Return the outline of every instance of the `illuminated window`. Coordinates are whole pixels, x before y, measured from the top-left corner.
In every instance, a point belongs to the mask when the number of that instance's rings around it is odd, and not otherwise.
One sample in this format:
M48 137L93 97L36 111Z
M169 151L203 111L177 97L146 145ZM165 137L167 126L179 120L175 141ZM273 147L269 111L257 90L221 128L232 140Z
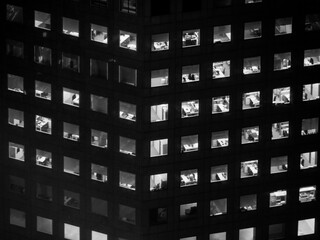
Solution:
M15 159L16 160L23 161L25 160L25 156L24 145L18 144L11 142L9 142L9 158Z
M253 161L249 161L241 162L240 178L245 178L258 176L258 170L259 172L258 164L258 160L251 160Z
M240 196L240 210L241 212L252 211L257 209L257 195L255 194L251 194L249 195L244 195Z
M26 188L25 187L25 179L18 177L9 175L9 186L10 192L18 194L20 194L24 195L25 193Z
M212 68L212 78L222 78L229 77L230 75L230 60L226 60L228 61L214 62L213 61Z
M160 174L150 175L150 191L154 191L163 190L167 189L167 182L168 174L166 173L162 173Z
M291 96L290 87L282 87L284 88L279 88L273 89L273 95L272 102L274 105L278 105L289 104L291 100Z
M76 107L79 107L80 102L80 98L79 91L67 88L63 88L63 103L69 105Z
M254 143L259 141L259 127L257 126L252 127L242 128L242 132L241 143L243 144Z
M199 67L199 65L191 65L189 66L183 66L182 69L182 83L186 83L195 82L200 80Z
M91 198L91 212L99 215L107 217L108 215L108 202L104 200L98 198L92 197Z
M318 153L317 151L312 151L314 152L309 152L301 153L300 156L300 168L301 170L310 168L317 167L317 163Z
M315 185L311 186L303 187L299 188L299 201L302 203L314 201L316 200L316 186Z
M119 185L120 187L135 191L136 189L136 175L132 173L121 171L119 171Z
M9 39L7 39L6 44L6 52L7 56L15 57L20 58L24 58L24 43L22 42Z
M158 139L160 140L156 140L150 141L150 157L154 157L167 155L168 153L168 139Z
M244 28L244 39L246 40L250 39L261 38L262 34L262 31L261 22L259 21L255 22L249 22L245 23Z
M136 223L136 210L135 208L124 205L119 204L119 218L121 221L135 225Z
M100 232L95 231L91 231L91 239L94 240L108 240L108 235Z
M228 165L218 165L220 166L215 166L211 167L211 173L210 182L217 182L224 181L228 180Z
M305 101L310 101L319 99L320 95L320 83L316 83L312 84L309 84L303 85L303 91L302 100Z
M20 76L18 76L11 74L7 74L8 88L8 90L20 93L26 94L26 92L24 90L24 78Z
M224 25L220 26L215 26L213 30L213 43L219 43L230 42L231 40L231 25Z
M52 219L42 217L38 216L37 217L37 231L40 232L47 234L52 235L53 232L52 227Z
M288 53L282 53L274 54L274 71L281 70L283 70L291 68L291 52L286 52Z
M160 104L158 105L154 105L150 107L150 121L153 122L165 121L168 120L168 104Z
M125 31L120 30L119 35L119 46L122 48L124 48L136 51L137 49L137 35L138 34Z
M193 101L189 101L183 102L181 104L181 118L184 118L195 117L199 115L199 100L191 100Z
M275 34L276 36L280 35L291 34L292 32L292 18L290 17L286 18L279 18L275 20Z
M108 134L105 132L93 129L91 129L91 145L94 146L103 148L107 148L108 146Z
M73 225L65 223L64 224L64 237L65 239L74 240L80 240L80 227Z
M107 167L100 165L92 163L91 164L91 179L97 181L103 182L107 182L108 178L108 171Z
M182 46L183 48L188 47L199 46L200 44L200 29L196 29L192 30L189 30L183 31L182 36Z
M76 159L69 157L64 156L63 159L64 168L64 172L67 173L78 176L80 175L80 161L77 159Z
M23 23L23 9L22 7L8 4L6 6L6 17L7 21L19 23Z
M320 63L320 49L311 49L309 50L305 50L304 53L304 66L306 67L315 65L319 65Z
M108 43L108 28L106 27L94 24L91 24L91 40L94 41L106 44Z
M229 131L227 130L223 131L215 132L212 132L211 137L211 148L216 148L227 147L229 144Z
M161 34L158 34L152 35L151 50L152 51L160 51L169 50L169 33L165 33Z
M181 152L183 153L195 151L198 151L199 147L198 140L198 135L188 135L190 136L185 136L181 137Z
M47 201L52 202L53 195L52 192L52 186L47 185L42 183L37 183L36 188L36 197L39 199Z
M73 191L64 190L64 206L71 207L71 208L80 209L80 195L79 193L71 192Z
M320 29L320 14L307 14L305 18L305 30L306 32L319 31Z
M287 200L287 191L285 190L277 190L279 191L271 192L270 191L269 198L269 207L277 207L285 205Z
M166 208L161 207L159 208L155 208L150 210L150 225L155 225L164 224L168 222L167 216L168 214L168 209Z
M155 87L166 86L169 84L168 79L169 74L169 70L167 69L161 69L159 70L155 70L151 71L151 87Z
M119 139L119 152L133 156L137 155L136 154L136 141L133 139L128 138L120 136Z
M34 11L34 26L37 28L39 28L47 30L51 30L51 14L39 11Z
M192 203L184 204L180 205L180 220L183 220L196 217L197 213L197 203L195 202L196 203Z
M78 141L80 140L79 129L79 125L77 125L73 124L65 122L63 124L63 137L66 139L74 141Z
M44 117L39 115L36 115L35 118L35 123L36 131L39 132L40 132L52 135L51 134L52 132L52 122L51 118Z
M279 224L275 224L269 225L269 238L267 239L271 240L284 239L285 237L285 224L281 223Z
M243 94L242 99L242 109L244 110L258 108L260 107L260 91L255 91L253 92L247 92Z
M212 100L212 114L222 113L229 112L230 106L230 96L228 95L226 95L224 96L213 97Z
M255 227L251 227L249 228L239 229L239 240L246 240L250 239L251 240L255 240L256 238L256 229Z
M79 21L74 19L63 17L63 34L69 35L77 37L79 37Z
M25 112L14 109L9 108L8 111L8 123L15 126L19 127L24 128L24 113Z
M99 60L90 58L90 76L93 77L107 79L108 77L108 65L106 61Z
M311 219L307 219L299 220L298 223L298 228L297 235L300 236L308 235L316 233L315 232L315 218L309 218Z
M271 158L271 160L270 173L272 174L284 172L287 172L288 168L288 156L278 156L280 157L275 157Z
M137 4L136 0L120 0L120 11L126 13L136 14L137 8Z
M244 58L243 63L243 74L246 75L251 74L260 73L261 69L260 56L258 57Z
M184 187L196 185L198 184L198 170L196 169L191 169L189 170L185 170L180 172L180 187Z
M80 57L77 55L66 53L62 53L62 67L63 69L67 69L76 72L80 72Z
M302 125L301 134L302 136L307 135L317 134L318 133L319 125L319 118L311 118L307 119L302 119Z
M137 69L121 66L119 66L119 82L122 83L129 84L127 85L137 86Z
M52 168L52 156L51 152L43 151L45 150L36 149L36 165L43 167L50 168Z
M10 208L10 224L13 225L25 228L26 226L26 213L23 211L18 210L16 209Z
M51 84L49 83L44 82L40 81L35 81L35 97L42 98L42 99L51 100Z
M281 122L273 123L272 126L272 140L276 140L279 139L288 138L289 136L289 121L284 121L286 122Z
M133 121L135 122L136 120L136 106L137 105L124 102L119 101L119 118L128 120Z
M91 100L91 110L94 111L106 114L108 113L108 98L91 94L90 96Z
M209 235L209 240L226 240L226 232L220 232L216 233L213 233Z
M222 215L227 213L227 198L221 198L223 199L219 199L211 200L210 203L210 216L215 216Z

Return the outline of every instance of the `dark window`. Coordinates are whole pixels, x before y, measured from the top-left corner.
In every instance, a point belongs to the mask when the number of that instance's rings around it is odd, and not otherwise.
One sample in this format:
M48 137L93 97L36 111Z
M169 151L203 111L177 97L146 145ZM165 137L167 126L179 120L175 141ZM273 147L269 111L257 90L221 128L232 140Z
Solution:
M214 0L214 6L220 7L229 6L231 5L232 1L233 0Z
M19 58L23 58L24 56L24 44L23 42L7 39L7 55L10 56Z
M23 23L23 8L18 6L7 4L6 9L7 7L7 12L6 19L11 22Z
M170 9L171 1L169 0L163 0L161 1L151 1L151 14L152 16L156 16L170 14Z
M90 59L90 76L99 78L103 78L107 79L108 67L107 62L100 60L94 59Z
M9 176L10 186L9 184L10 190L10 191L16 193L21 194L25 194L25 180L22 178L14 176Z
M154 225L163 224L167 223L167 208L155 208L150 210L150 225Z
M107 7L108 3L107 0L91 0L91 5L94 6L103 7Z
M182 6L183 8L183 12L185 12L200 11L201 9L201 1L195 1L183 0L183 4Z
M52 186L49 186L41 183L37 183L37 187L36 196L39 200L40 199L48 201L52 201Z

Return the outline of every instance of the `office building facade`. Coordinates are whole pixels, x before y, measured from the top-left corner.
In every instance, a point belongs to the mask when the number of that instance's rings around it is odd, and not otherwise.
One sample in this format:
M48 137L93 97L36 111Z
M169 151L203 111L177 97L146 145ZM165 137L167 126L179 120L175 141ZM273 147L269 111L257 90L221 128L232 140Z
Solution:
M317 164L320 147L319 128L320 106L320 8L317 0L294 1L280 0L202 0L195 2L180 0L145 1L141 0L57 0L36 1L8 0L2 2L1 81L1 184L2 190L0 228L4 239L141 240L171 239L176 240L234 240L319 239L319 168Z

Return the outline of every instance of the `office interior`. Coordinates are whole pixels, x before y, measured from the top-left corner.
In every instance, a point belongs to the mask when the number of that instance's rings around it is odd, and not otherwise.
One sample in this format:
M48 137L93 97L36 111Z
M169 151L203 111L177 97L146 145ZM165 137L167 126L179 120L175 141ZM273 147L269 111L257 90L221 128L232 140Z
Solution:
M80 161L77 159L76 159L69 157L64 156L63 159L64 172L67 173L79 176L80 174Z
M220 166L215 166L211 167L211 182L225 181L228 180L228 165L218 165Z
M157 87L164 86L169 84L168 77L169 73L168 69L158 69L160 70L155 70L151 71L151 87Z
M91 166L91 179L98 181L105 182L107 182L108 178L108 169L107 167L92 163Z
M240 178L244 178L257 176L258 174L258 160L251 160L253 161L249 161L241 162Z
M79 141L80 137L79 132L79 125L72 124L70 123L64 122L63 125L63 137L70 140L75 141Z
M158 140L150 141L150 157L153 157L167 155L168 153L168 139L162 139Z
M181 137L181 152L185 152L198 151L199 146L198 141L198 135L191 135L189 136L185 136Z
M180 172L180 187L185 187L193 185L197 185L198 181L198 170L196 169L192 169L188 170L184 170Z
M119 136L119 150L121 153L128 154L134 156L135 156L136 152L136 141L133 139L128 138Z

